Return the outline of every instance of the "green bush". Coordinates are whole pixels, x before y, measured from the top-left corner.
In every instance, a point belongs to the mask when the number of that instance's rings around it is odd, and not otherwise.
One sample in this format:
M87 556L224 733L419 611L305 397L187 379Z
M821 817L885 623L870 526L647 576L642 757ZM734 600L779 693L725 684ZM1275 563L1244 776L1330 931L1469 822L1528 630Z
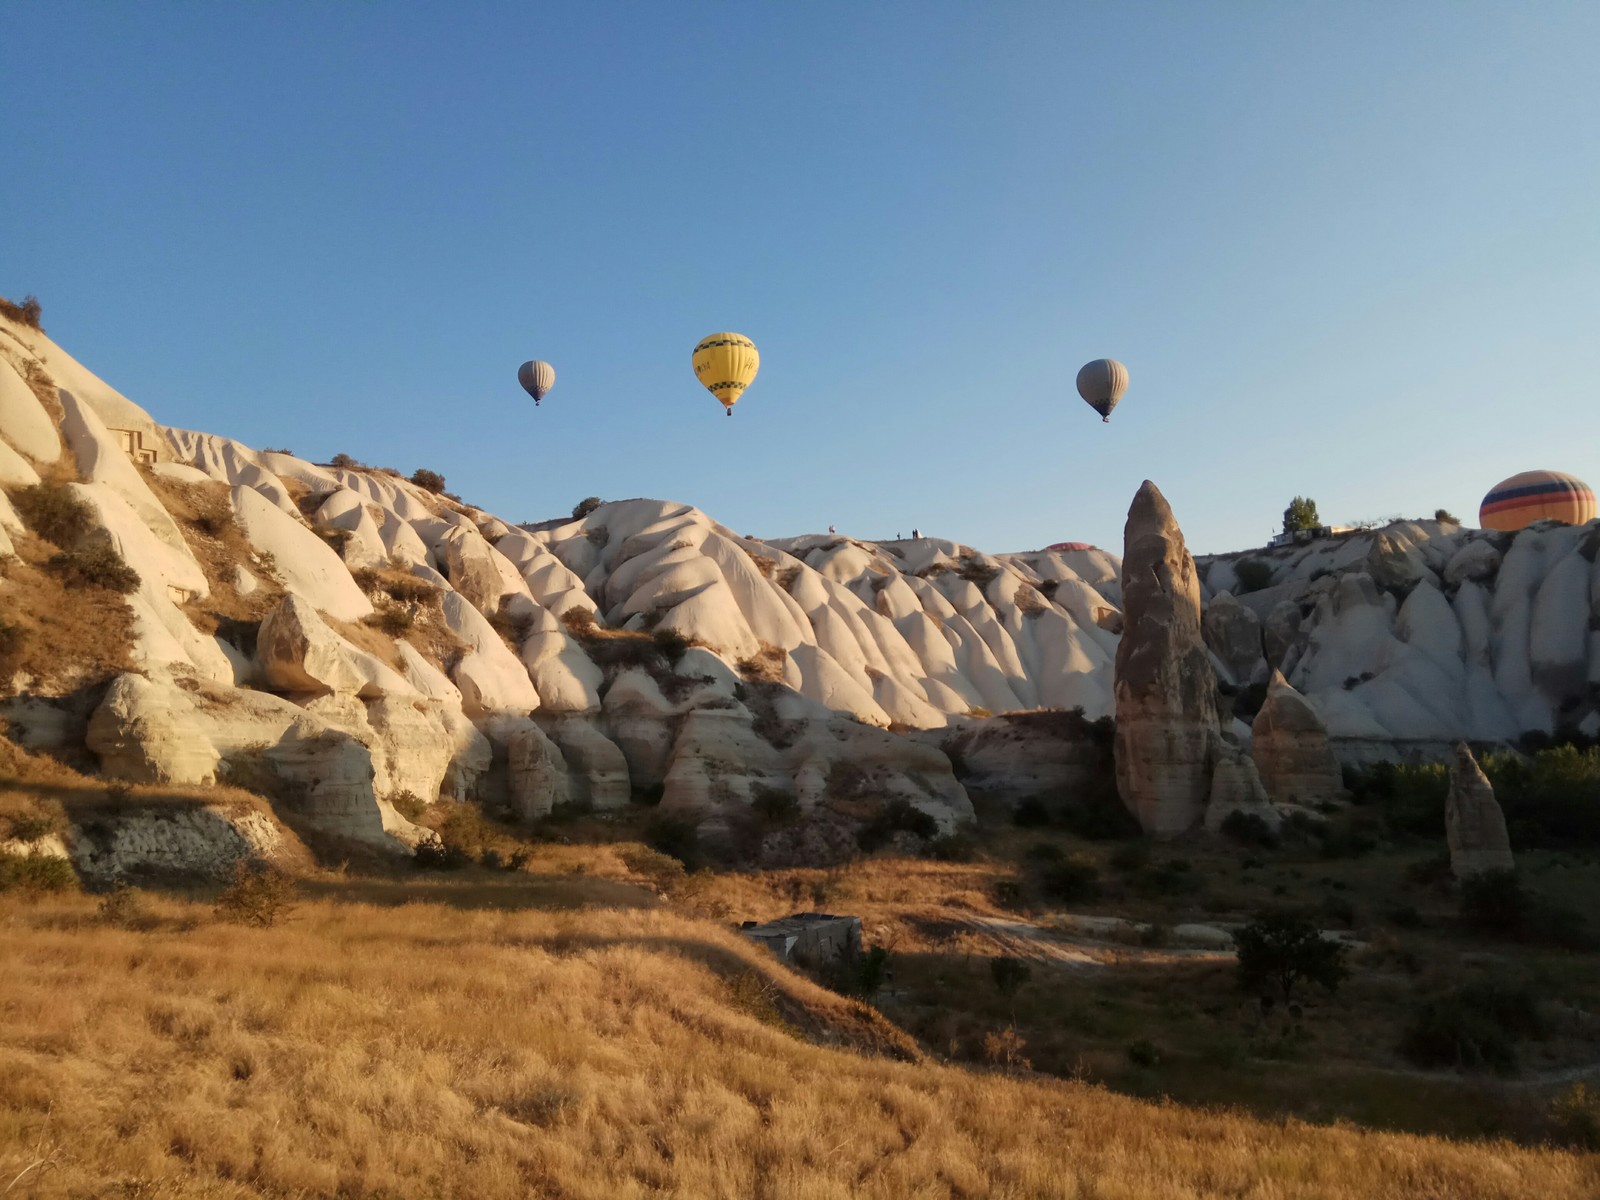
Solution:
M69 859L40 855L17 855L0 853L0 892L11 890L26 892L56 892L76 889L79 882Z
M218 898L215 908L216 915L222 919L258 927L270 927L290 912L297 898L298 892L294 881L286 874L270 865L251 861L240 861L236 866L232 881Z
M410 476L410 482L420 488L434 494L441 494L445 491L446 482L444 476L430 470L419 468Z
M449 847L435 836L418 843L413 853L413 865L419 870L439 870L444 871L465 869L473 863L474 857L457 847Z
M1091 841L1107 841L1137 838L1143 835L1138 821L1128 810L1117 793L1113 777L1108 770L1093 784L1080 790L1068 799L1059 811L1060 824L1075 835Z
M572 510L572 518L576 520L582 519L594 511L604 503L599 496L589 496L577 503Z
M1204 884L1187 859L1170 859L1158 865L1145 867L1135 878L1135 885L1140 892L1149 895L1173 896L1192 895L1203 890Z
M1042 871L1039 882L1040 890L1050 899L1064 903L1086 902L1095 899L1100 893L1099 871L1092 863L1082 858L1075 857L1049 865Z
M1580 748L1570 743L1537 749L1531 758L1512 753L1486 754L1481 762L1506 818L1513 847L1563 848L1600 846L1600 747Z
M1402 764L1379 762L1363 768L1345 767L1343 780L1355 806L1376 808L1388 833L1438 840L1444 839L1444 810L1449 787L1449 768L1442 763Z
M1258 993L1279 992L1285 1003L1291 1003L1293 988L1302 981L1318 984L1331 994L1348 974L1346 946L1324 936L1312 922L1299 913L1282 909L1261 912L1251 923L1233 933L1233 940L1237 949L1239 982L1245 990Z
M1013 1000L1022 987L1031 980L1031 968L1021 959L1003 955L990 960L990 971L993 982L998 992L1008 1001Z
M643 839L649 847L688 866L698 865L700 854L698 829L695 824L680 818L662 816L652 820L643 830Z
M857 836L857 844L865 853L871 853L887 844L895 832L906 832L928 841L939 835L938 822L933 816L918 809L905 799L897 797L889 801L877 815L860 829ZM830 789L833 778L830 772Z
M849 993L864 999L870 999L879 991L889 976L890 972L888 951L882 947L874 947L854 961L850 975L851 983Z
M1511 1070L1516 1064L1516 1044L1521 1038L1542 1036L1546 1026L1532 991L1527 986L1493 982L1476 982L1424 1000L1415 1009L1404 1030L1399 1047L1400 1054L1417 1066L1435 1068Z

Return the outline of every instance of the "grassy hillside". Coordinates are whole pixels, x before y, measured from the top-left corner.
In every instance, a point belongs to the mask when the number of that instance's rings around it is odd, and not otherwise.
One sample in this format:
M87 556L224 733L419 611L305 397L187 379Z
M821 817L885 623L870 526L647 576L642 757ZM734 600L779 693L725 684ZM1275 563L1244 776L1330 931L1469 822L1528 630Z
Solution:
M747 1197L912 1196L1582 1197L1600 1189L1596 1160L1496 1143L1457 1143L1280 1122L1133 1100L1094 1087L941 1066L925 1061L874 1011L782 970L723 926L628 902L618 883L530 881L522 901L543 907L508 911L470 879L415 888L426 900L384 905L349 899L335 877L285 923L262 930L218 922L204 899L144 898L140 911L104 918L90 896L0 897L7 968L0 978L0 1187L31 1196Z

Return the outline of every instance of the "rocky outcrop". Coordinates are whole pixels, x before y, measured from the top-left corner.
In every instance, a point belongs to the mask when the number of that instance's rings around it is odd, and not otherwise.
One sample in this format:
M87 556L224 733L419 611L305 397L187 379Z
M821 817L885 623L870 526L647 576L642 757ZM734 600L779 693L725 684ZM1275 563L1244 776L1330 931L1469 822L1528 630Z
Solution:
M1503 815L1490 783L1465 743L1456 743L1446 806L1446 827L1452 870L1458 879L1489 871L1513 870L1515 866Z
M1286 680L1280 671L1273 672L1266 698L1254 720L1251 732L1251 747L1257 769L1268 794L1275 802L1312 807L1341 798L1343 794L1342 771L1330 748L1327 732L1317 712Z
M1219 745L1213 770L1211 791L1204 819L1205 828L1211 832L1219 832L1230 815L1237 813L1260 818L1274 832L1283 824L1281 815L1272 803L1258 774L1255 762L1236 746L1224 742Z
M1201 821L1210 790L1212 757L1219 734L1215 699L1216 679L1202 635L1199 579L1172 511L1155 484L1146 480L1132 502L1125 527L1122 589L1125 629L1116 654L1116 772L1119 795L1147 833L1163 839L1182 835Z
M133 803L126 808L78 821L70 850L74 866L85 881L97 886L152 876L226 878L238 862L246 860L269 861L277 857L285 845L282 832L269 816L261 812L210 804L167 803L158 806Z
M329 627L306 600L290 593L261 622L257 640L257 654L266 682L273 688L291 694L315 695L344 693L371 699L387 695L414 696L417 691L396 671L373 655L355 647Z
M240 526L257 554L268 556L274 570L288 590L300 595L315 608L342 620L356 621L372 612L371 602L355 583L345 563L322 539L274 505L271 501L250 486L238 485L232 489L232 504Z
M102 771L112 777L137 783L198 784L215 781L220 755L205 735L201 721L184 693L133 674L118 675L88 723L87 746L99 758Z
M1267 682L1269 669L1263 651L1262 623L1255 613L1242 605L1228 592L1222 592L1213 598L1204 611L1202 627L1206 644L1213 654L1219 673L1227 683L1241 688Z

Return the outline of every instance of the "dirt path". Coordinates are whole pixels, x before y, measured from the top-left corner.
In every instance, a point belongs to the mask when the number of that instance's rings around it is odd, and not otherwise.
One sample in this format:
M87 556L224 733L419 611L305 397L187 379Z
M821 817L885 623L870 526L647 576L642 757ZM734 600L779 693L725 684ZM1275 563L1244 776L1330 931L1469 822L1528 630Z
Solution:
M1231 961L1234 956L1231 950L1180 947L1142 947L1044 927L1026 922L989 917L963 915L955 919L961 926L993 942L1006 954L1022 959L1084 969L1134 962L1146 963L1170 961Z

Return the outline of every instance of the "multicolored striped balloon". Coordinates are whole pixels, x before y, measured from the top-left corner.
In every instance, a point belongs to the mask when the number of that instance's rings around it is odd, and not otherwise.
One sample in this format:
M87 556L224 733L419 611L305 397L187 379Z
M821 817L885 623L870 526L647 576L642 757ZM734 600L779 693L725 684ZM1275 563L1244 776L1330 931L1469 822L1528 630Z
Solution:
M1088 543L1073 541L1056 543L1046 547L1044 552L1062 552L1094 550L1096 547Z
M1594 492L1587 484L1569 474L1545 470L1535 470L1514 475L1494 486L1480 504L1479 519L1481 527L1506 531L1519 530L1536 521L1550 519L1573 525L1584 524L1597 518L1597 504Z

